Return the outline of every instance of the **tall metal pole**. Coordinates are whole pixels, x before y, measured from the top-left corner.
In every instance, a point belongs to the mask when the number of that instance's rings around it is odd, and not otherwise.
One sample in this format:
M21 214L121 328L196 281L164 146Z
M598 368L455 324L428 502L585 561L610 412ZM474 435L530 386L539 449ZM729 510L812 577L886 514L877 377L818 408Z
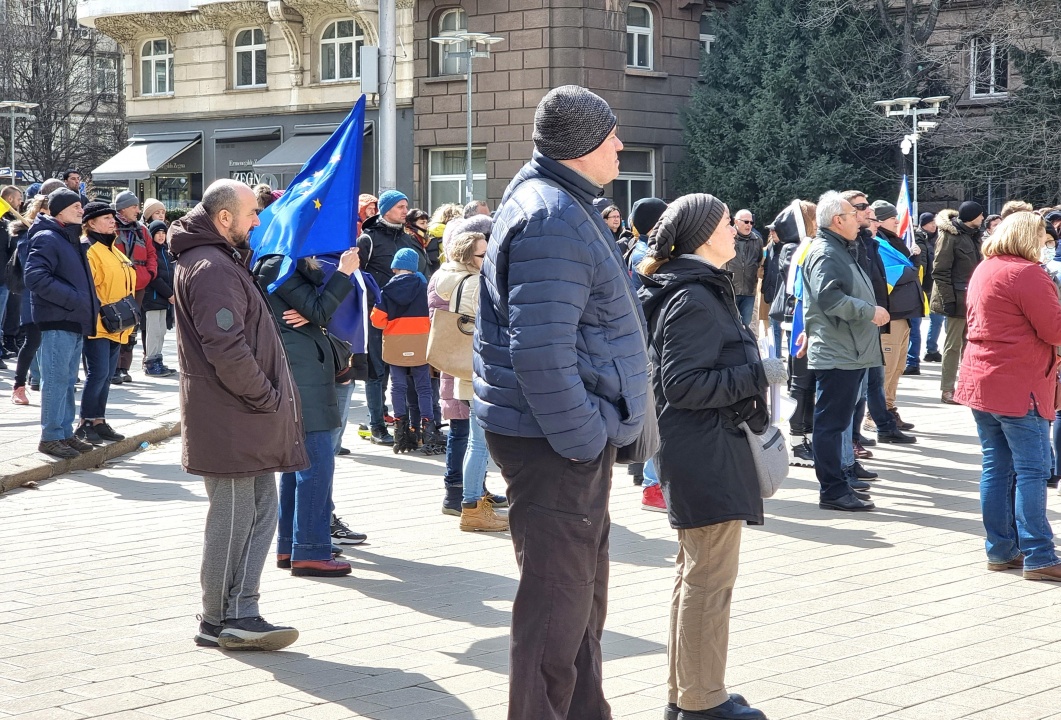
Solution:
M467 41L468 48L467 69L467 139L466 162L466 192L465 197L466 203L473 201L472 141L472 125L473 121L472 110L473 87L472 78L474 48L471 41Z
M379 115L379 190L396 189L397 180L396 157L396 0L380 0L379 5L380 100Z
M16 184L15 155L15 110L14 106L9 107L10 115L10 160L11 182L12 186Z
M912 214L911 223L915 222L919 216L918 211L918 191L917 187L918 181L918 114L916 108L912 108L913 128L914 143L913 144L913 175L912 198Z

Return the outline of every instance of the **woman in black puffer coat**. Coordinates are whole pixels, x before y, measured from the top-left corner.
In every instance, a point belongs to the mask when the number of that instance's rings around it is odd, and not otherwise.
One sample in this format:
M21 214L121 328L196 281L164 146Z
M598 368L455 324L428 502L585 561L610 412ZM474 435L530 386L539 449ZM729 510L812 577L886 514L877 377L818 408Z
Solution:
M765 394L769 382L784 379L784 360L760 360L755 338L741 322L729 273L720 268L735 255L735 235L726 206L714 196L699 194L681 197L667 208L650 243L650 253L638 268L644 276L641 294L650 332L649 354L662 445L655 459L671 524L678 531L677 578L672 603L669 643L668 716L711 711L703 717L766 720L761 712L748 707L741 696L728 694L724 685L731 595L737 573L742 523L763 524L763 506L750 446L737 424L742 419L758 432L769 423Z

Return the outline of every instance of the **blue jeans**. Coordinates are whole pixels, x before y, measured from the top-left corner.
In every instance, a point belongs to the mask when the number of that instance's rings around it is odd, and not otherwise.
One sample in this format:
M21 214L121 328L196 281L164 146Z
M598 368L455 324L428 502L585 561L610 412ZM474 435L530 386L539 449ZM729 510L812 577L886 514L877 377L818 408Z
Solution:
M87 367L87 371L81 399L81 420L104 420L109 395L110 381L117 367L120 344L105 338L89 338L84 341L83 352Z
M877 428L878 433L883 432L887 434L895 432L898 428L893 416L888 412L884 390L884 366L878 366L867 369L867 388L866 399L870 416Z
M929 327L926 338L925 347L927 353L936 353L939 351L938 344L938 340L941 334L945 317L943 314L931 313L929 317Z
M1055 554L1052 531L1046 516L1046 481L1051 473L1049 423L1034 410L1022 417L1011 417L973 410L983 454L980 490L983 521L986 532L986 553L990 562L1005 563L1024 553L1024 570L1035 570L1061 563Z
M429 365L425 365L411 367L391 366L390 371L391 389L391 399L395 417L404 417L409 413L413 413L417 409L407 407L407 388L410 375L417 395L420 418L434 419L432 385Z
M735 297L736 303L742 322L746 325L750 325L754 312L755 296L737 295Z
M332 431L333 451L336 455L340 451L343 436L347 423L349 412L350 400L355 384L352 380L345 384L335 384L336 395L341 418L340 426Z
M447 437L446 470L444 477L444 483L446 487L461 487L463 483L463 465L469 439L469 419L450 419L449 424L449 432Z
M291 560L331 560L331 546L330 525L333 506L331 497L334 468L334 455L332 447L331 431L306 432L305 446L311 466L303 471L283 473L280 478L277 553L291 555Z
M910 335L906 363L906 367L918 368L920 364L920 354L922 343L921 333L922 317L909 318L910 330Z
M385 412L384 397L384 383L388 372L387 366L382 359L382 331L370 325L368 329L367 348L368 378L366 382L366 402L369 413L369 428L374 430L385 428L384 417Z
M865 370L849 370L829 369L815 371L818 387L813 420L813 449L815 461L815 472L820 485L820 496L822 500L835 500L851 492L842 466L845 444L850 451L851 441L851 420L865 374Z
M62 330L44 330L41 334L40 360L41 378L41 411L42 441L51 441L73 438L73 424L75 417L75 383L81 358L84 337L78 333Z
M643 475L644 479L642 483L642 487L649 487L661 484L654 466L654 459L649 459L644 465Z
M772 330L774 338L774 344L776 351L776 356L780 358L784 357L783 338L783 333L781 323L770 319L770 326Z
M485 431L477 421L473 401L470 411L470 436L463 462L463 477L464 483L463 502L471 504L477 503L484 493L485 476L490 458L489 451L486 444Z

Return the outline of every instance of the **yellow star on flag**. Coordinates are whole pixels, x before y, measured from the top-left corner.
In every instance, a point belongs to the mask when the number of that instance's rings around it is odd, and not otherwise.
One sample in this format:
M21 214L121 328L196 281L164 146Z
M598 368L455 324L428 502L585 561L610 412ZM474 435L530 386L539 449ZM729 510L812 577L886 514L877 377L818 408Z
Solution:
M317 210L320 210L322 206L321 201L320 203L319 199L314 199L314 205Z

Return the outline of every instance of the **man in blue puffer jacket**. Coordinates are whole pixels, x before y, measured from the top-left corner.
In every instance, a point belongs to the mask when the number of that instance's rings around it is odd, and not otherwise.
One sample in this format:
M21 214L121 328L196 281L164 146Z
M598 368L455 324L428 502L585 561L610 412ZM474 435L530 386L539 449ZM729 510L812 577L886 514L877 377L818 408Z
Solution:
M509 720L607 720L612 716L601 687L602 665L600 642L605 617L608 575L609 489L616 449L637 440L647 409L647 361L641 312L612 235L591 203L619 173L616 119L605 100L576 85L551 90L536 108L533 137L536 152L509 185L497 212L483 270L474 359L475 416L484 428L489 449L508 484L510 528L521 576L512 611Z

